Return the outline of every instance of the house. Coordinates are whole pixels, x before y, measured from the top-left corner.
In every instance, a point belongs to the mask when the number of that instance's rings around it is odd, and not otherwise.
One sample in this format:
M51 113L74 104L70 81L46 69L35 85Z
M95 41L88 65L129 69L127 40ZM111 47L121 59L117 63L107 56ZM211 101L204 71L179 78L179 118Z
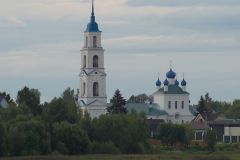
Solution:
M191 121L191 126L193 130L194 137L193 141L203 141L206 135L207 131L208 127L209 129L208 122L201 116L203 115L199 114Z
M6 108L8 106L8 102L6 100L4 96L0 96L0 107Z
M240 141L240 119L224 119L222 120L217 120L212 122L208 122L208 124L211 129L216 131L218 140L219 142L228 143L239 143Z

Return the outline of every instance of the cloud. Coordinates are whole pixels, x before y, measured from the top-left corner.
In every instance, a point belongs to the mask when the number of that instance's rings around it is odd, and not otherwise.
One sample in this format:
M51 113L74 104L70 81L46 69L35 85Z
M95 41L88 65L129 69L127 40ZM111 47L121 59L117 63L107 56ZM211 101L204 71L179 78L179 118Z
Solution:
M96 0L96 19L103 33L103 46L106 50L105 59L108 76L108 95L111 96L117 86L126 96L145 92L150 94L155 90L154 81L156 80L157 72L161 72L162 79L168 69L169 61L173 60L175 69L180 75L185 72L188 79L190 92L193 100L197 100L201 94L209 91L217 98L231 100L238 95L240 67L238 63L240 46L239 47L240 35L239 31L240 23L240 1L228 0L146 0ZM2 0L0 7L0 53L1 81L0 88L9 89L11 93L15 92L24 85L32 85L42 90L44 98L59 95L61 88L69 86L78 86L78 76L80 65L80 50L82 46L83 32L89 20L91 9L91 0ZM224 95L223 89L229 95Z
M149 6L147 5L156 6L154 5L163 6L169 6L173 7L180 6L190 6L197 5L208 6L213 5L217 6L222 5L226 6L228 5L233 6L240 5L240 4L239 0L205 0L180 0L182 1L176 0L136 0L128 0L128 2L127 3L132 6Z
M240 49L239 45L239 41L234 37L222 35L197 34L191 34L187 35L163 35L155 36L143 35L129 36L125 37L108 39L104 40L104 45L111 50L118 52L124 52L128 53L131 52L139 53L146 52L155 52L153 53L165 51L170 52L177 52L175 51L181 52L185 51L190 52L190 51L194 52L199 51L218 51L220 52L233 50L236 51Z
M27 24L23 21L16 17L12 16L9 16L5 18L1 17L3 18L0 17L0 28L22 28L27 26Z
M77 44L75 43L67 43L63 44L41 44L29 47L24 49L18 50L13 50L6 52L2 52L0 61L2 73L1 71L1 77L27 77L31 78L36 77L46 78L55 77L62 77L76 75L77 77L80 67L80 55L79 48L76 48ZM71 50L67 49L71 47Z

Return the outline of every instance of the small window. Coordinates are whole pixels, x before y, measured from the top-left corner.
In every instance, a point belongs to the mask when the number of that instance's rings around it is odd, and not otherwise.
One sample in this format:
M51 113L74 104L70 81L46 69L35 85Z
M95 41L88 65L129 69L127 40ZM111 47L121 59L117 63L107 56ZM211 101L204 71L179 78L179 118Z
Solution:
M93 47L97 47L97 37L95 36L93 36Z
M86 83L84 81L83 86L83 91L82 96L85 96L86 88Z
M175 108L176 110L178 106L177 105L177 101L175 101Z
M184 124L184 120L182 120L182 124Z
M88 37L86 37L85 40L85 47L88 47Z
M168 109L171 109L171 101L169 101L168 104Z
M93 57L93 67L98 67L98 56L96 55L94 56Z
M86 68L86 56L84 56L83 68Z
M184 101L182 101L182 106L181 106L183 110L184 108Z
M94 82L93 87L93 96L99 96L99 84L96 82Z

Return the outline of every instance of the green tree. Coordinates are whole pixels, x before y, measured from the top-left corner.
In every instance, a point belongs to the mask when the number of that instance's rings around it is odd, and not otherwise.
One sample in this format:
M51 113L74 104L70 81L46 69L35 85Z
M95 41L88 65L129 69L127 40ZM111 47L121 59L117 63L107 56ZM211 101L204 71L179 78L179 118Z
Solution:
M20 104L26 104L31 110L33 115L36 115L41 113L42 111L40 103L40 96L41 96L40 92L36 89L29 89L28 87L24 87L22 90L18 91L17 98L17 103Z
M164 144L169 146L173 146L177 144L177 143L184 144L185 141L186 143L186 131L183 125L174 124L170 123L164 123L162 124L161 124L158 130L158 137L161 141Z
M15 156L24 155L34 155L45 154L49 154L51 150L50 141L50 135L47 131L43 122L32 118L24 116L20 115L22 116L17 116L15 120L11 122L11 124L9 130L9 144L10 154Z
M94 130L92 120L88 112L86 111L85 111L84 115L81 119L80 123L81 127L87 134L90 140L93 141L94 139Z
M228 109L225 114L227 118L235 119L239 119L240 117L240 100L234 100L232 104Z
M0 157L6 155L7 149L6 151L7 144L6 146L7 140L6 133L6 129L3 123L1 121L0 123Z
M193 130L190 124L186 124L184 125L185 131L185 137L184 144L186 148L189 148L192 141L194 137L194 135Z
M67 154L75 154L86 153L89 151L90 143L89 139L86 133L81 129L80 125L76 124L71 124L67 122L61 122L59 123L54 123L53 126L52 141L53 149L59 151L60 153Z
M217 113L213 113L213 107L214 101L213 101L211 97L210 99L209 93L206 93L204 97L202 96L201 96L199 101L197 110L205 119L209 120L213 120L216 116L215 114Z
M57 122L67 121L71 123L75 123L79 120L79 116L76 105L72 103L70 105L61 98L54 98L48 105L45 113L45 118L47 121L52 123Z
M207 111L207 109L206 102L204 98L202 97L204 96L201 96L199 102L198 101L198 106L197 110L201 115L205 114L203 113Z
M112 105L108 107L107 110L109 113L114 114L118 114L122 113L126 114L127 113L127 109L124 106L126 105L126 101L122 96L119 90L116 90L114 95L112 99L110 100L111 104Z
M113 142L113 143L121 152L122 153L144 153L147 148L147 144L148 130L146 122L146 117L142 114L133 113L129 114L109 114L100 116L99 119L94 119L92 123L93 123L94 133L94 137L93 141L99 142L100 143L109 142Z
M217 135L215 131L213 130L208 129L207 134L206 140L205 140L207 144L209 151L214 152L215 150L215 146L217 142Z
M67 121L71 123L75 123L79 122L81 115L80 107L76 104L72 90L68 88L63 92L62 96L58 98L54 98L50 103L46 104L44 104L44 110L43 112L44 118L47 122L51 123L58 122Z

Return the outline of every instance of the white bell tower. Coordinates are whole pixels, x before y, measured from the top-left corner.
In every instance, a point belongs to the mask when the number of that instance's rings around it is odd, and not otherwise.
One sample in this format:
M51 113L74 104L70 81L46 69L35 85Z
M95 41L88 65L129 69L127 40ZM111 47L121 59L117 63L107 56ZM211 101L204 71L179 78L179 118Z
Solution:
M81 68L80 77L79 102L83 110L87 110L92 118L97 117L101 115L106 113L107 102L106 87L106 75L104 67L104 50L101 44L101 32L98 27L98 25L95 20L94 9L94 4L92 0L92 10L91 19L87 26L87 28L84 33L84 45L81 51Z

